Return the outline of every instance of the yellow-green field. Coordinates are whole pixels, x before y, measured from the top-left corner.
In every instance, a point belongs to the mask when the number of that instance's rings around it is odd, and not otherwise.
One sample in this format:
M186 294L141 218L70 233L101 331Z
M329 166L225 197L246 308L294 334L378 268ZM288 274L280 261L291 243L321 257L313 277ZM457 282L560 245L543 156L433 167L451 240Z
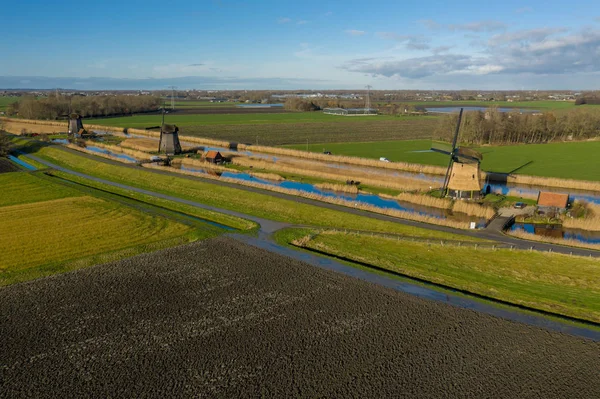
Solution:
M109 199L91 196L77 189L54 183L36 174L16 172L3 174L0 178L3 194L0 198L0 219L2 223L2 234L0 238L0 286L113 260L213 235L215 231L201 231L191 224L185 224L158 214L145 212Z
M406 275L492 298L549 312L596 322L600 322L600 260L565 255L503 249L495 250L431 244L363 235L324 232L301 241L305 247ZM307 230L298 230L295 234L291 230L281 234L279 238L288 242L306 235Z

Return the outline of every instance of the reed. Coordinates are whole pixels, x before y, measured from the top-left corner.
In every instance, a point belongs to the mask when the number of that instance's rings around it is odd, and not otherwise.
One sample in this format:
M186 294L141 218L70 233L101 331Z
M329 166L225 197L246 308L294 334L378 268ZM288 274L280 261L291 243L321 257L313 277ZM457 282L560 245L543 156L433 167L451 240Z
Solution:
M596 250L600 250L600 244L592 244L570 239L558 238L542 236L537 235L528 233L521 230L517 230L515 231L510 231L506 232L506 234L522 239L532 241L548 243L580 248L591 249Z
M142 160L149 159L150 155L145 152L133 149L123 147L115 145L111 145L99 142L94 142L92 143L87 143L94 146L112 151L112 152L125 154Z
M563 219L563 226L567 228L584 230L591 231L600 231L600 205L589 203L584 203L587 211L585 217L581 218L573 218L566 216Z
M539 193L538 194L530 193L522 193L520 192L516 189L509 189L506 195L512 197L522 198L524 199L537 200Z
M261 153L265 153L290 156L300 158L331 162L335 162L363 166L369 166L387 169L407 171L416 173L420 173L442 175L446 173L446 169L442 167L436 166L417 164L402 162L383 162L368 158L353 157L347 156L332 155L275 147L238 144L238 150L246 150Z
M338 184L324 183L318 183L320 184L315 184L314 187L321 189L334 191L347 193L352 194L358 194L359 190L359 188L355 185Z
M445 198L436 198L428 195L420 194L415 194L405 192L393 197L398 200L420 205L429 207L433 207L443 209L450 209L452 205L452 200Z
M304 176L314 177L326 180L331 180L344 182L348 180L355 180L360 179L361 183L373 186L398 190L402 191L407 190L425 190L429 189L429 183L417 179L413 179L398 177L381 180L357 174L349 175L347 171L341 170L335 170L339 173L317 171L307 168L291 166L286 166L279 162L273 162L245 157L236 157L232 159L232 163L237 165L275 171L276 172L294 174Z
M283 181L286 179L281 176L277 174L271 173L250 172L249 174L254 177L262 179L277 181Z
M438 225L461 229L469 229L469 223L448 219L443 219L409 212L390 209L385 209L362 203L335 198L301 191L263 184L261 183L244 181L209 175L202 175L203 178L228 182L238 185L242 185L285 194L301 197L348 207L399 218L417 221L425 223ZM170 171L181 174L199 177L196 173L171 168ZM164 167L152 164L143 164L143 166L148 168L163 169Z
M571 189L594 191L600 191L600 182L580 180L555 178L542 177L523 175L508 176L508 182L513 183L527 185L533 185Z
M493 208L481 205L480 204L466 201L456 200L452 207L452 211L465 214L472 216L484 218L488 220L494 217L496 213Z
M181 165L185 167L195 168L199 168L216 171L225 172L229 172L236 173L237 171L230 169L226 167L208 162L202 160L191 158L175 158L172 163L174 165Z

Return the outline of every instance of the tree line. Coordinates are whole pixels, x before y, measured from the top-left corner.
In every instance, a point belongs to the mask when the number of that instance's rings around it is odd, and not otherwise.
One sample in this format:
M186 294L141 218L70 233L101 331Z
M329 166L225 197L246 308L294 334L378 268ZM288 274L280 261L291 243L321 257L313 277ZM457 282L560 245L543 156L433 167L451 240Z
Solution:
M558 114L547 112L539 114L512 112L504 113L493 107L483 111L464 112L459 138L460 142L477 145L490 144L543 143L555 141L583 140L600 136L600 109L586 108L579 108ZM433 138L451 142L456 126L458 115L453 114L441 117Z
M71 113L77 113L84 117L94 117L118 115L126 115L134 113L154 111L159 109L162 103L161 97L149 96L128 96L124 95L110 96L60 96L52 95L44 98L25 97L10 105L7 111L9 116L19 116L28 119L43 119L50 120L59 119Z

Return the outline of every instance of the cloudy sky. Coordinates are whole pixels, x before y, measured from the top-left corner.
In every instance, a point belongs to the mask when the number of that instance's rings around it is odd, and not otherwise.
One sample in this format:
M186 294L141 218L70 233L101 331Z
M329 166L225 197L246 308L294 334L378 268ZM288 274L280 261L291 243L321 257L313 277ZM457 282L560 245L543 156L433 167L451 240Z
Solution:
M149 0L87 2L19 0L3 5L0 27L0 88L160 89L173 84L181 88L217 89L361 89L368 84L380 89L600 89L600 0L582 0L574 2L546 0L488 2L484 1L365 1L207 0L166 2Z

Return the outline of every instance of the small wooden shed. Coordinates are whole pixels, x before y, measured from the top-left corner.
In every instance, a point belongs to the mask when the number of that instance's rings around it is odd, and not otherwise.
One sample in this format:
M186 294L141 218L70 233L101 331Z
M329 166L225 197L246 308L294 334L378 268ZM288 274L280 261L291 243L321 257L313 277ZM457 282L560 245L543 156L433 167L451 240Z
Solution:
M215 164L219 164L223 162L224 161L224 157L222 155L219 151L211 150L212 151L208 151L205 155L205 161Z
M555 208L559 210L564 210L568 207L569 195L560 193L544 192L540 192L538 196L538 207L550 209L551 208Z

